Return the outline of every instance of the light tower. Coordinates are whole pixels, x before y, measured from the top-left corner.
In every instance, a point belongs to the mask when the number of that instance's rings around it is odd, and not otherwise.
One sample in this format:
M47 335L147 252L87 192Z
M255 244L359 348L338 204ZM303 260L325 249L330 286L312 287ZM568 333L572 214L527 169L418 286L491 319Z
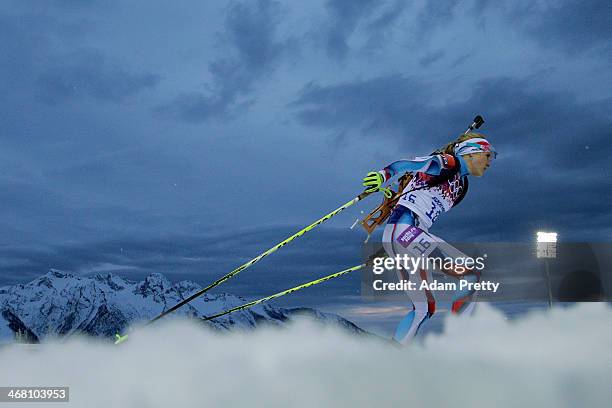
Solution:
M550 275L549 270L549 259L557 257L557 250L556 246L557 242L557 232L545 232L539 231L537 234L537 243L536 254L537 258L543 258L544 260L548 291L549 307L552 307L552 292Z

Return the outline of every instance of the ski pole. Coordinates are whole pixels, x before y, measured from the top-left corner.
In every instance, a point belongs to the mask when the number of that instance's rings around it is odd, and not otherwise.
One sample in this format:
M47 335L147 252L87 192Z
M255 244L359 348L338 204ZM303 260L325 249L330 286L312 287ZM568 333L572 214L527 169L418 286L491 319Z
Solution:
M366 259L364 263L357 265L312 281L300 285L272 295L253 301L244 304L218 313L213 315L203 317L202 320L208 321L233 312L246 309L267 301L292 293L311 286L316 285L366 267L368 264L372 263L375 258L387 256L384 248L382 248Z
M366 266L368 262L349 268L343 270L326 276L303 284L269 296L234 307L213 315L201 317L201 320L207 321L241 310L247 309L264 302L298 291L302 289L322 283L360 269ZM115 344L120 344L127 340L128 336L127 334L122 336L119 334L115 334ZM149 324L154 321L153 319Z
M253 301L244 304L218 313L213 315L203 317L202 320L208 321L233 312L246 309L267 301L292 293L300 290L341 276L362 268L366 266L366 263L364 263L326 276L303 284L269 296Z
M207 321L241 310L247 309L259 304L303 289L312 286L316 285L366 267L374 258L385 255L384 249L382 249L372 255L363 263L326 276L300 285L254 301L249 302L226 310L213 315L202 317L201 320ZM115 334L115 344L119 344L127 340L128 335L121 336L120 334Z
M160 319L176 310L200 296L215 287L228 280L242 271L246 269L270 254L276 251L290 242L310 231L316 227L339 213L345 209L353 205L376 191L369 192L365 191L360 194L340 207L314 222L278 244L269 249L220 278L215 281L204 288L185 299L169 309L163 312L148 323L148 325Z

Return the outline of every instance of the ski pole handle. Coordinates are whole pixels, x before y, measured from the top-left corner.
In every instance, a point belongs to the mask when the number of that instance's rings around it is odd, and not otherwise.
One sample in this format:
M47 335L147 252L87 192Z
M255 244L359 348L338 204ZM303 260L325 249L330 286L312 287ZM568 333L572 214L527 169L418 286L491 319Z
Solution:
M367 192L369 191L364 191L356 197L357 201L359 201L374 193L378 191L377 189L377 191L373 191Z

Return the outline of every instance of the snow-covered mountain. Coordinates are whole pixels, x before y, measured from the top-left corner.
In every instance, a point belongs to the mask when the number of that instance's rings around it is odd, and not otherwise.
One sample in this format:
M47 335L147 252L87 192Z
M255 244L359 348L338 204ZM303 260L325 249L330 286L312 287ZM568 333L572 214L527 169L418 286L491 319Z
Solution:
M193 282L183 281L173 284L161 274L154 273L137 283L109 273L88 277L80 277L52 269L46 274L26 284L0 287L0 343L13 341L16 333L31 341L39 341L50 335L68 336L77 333L85 333L96 336L111 337L116 333L124 332L130 324L149 320L199 290L201 286ZM262 324L283 325L299 314L306 314L325 323L338 324L355 333L364 333L361 329L349 321L339 316L306 308L275 308L268 305L259 305L250 309L236 312L202 323L220 330L239 328L254 328ZM245 299L229 294L210 294L206 293L174 312L173 316L203 317L245 303Z

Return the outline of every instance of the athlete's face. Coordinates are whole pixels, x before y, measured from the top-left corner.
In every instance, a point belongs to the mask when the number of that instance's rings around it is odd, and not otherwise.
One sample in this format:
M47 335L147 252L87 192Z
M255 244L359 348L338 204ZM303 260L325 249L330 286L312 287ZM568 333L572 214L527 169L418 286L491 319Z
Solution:
M470 174L477 177L481 177L489 166L492 159L492 153L488 152L480 152L468 154L463 156L467 164Z

